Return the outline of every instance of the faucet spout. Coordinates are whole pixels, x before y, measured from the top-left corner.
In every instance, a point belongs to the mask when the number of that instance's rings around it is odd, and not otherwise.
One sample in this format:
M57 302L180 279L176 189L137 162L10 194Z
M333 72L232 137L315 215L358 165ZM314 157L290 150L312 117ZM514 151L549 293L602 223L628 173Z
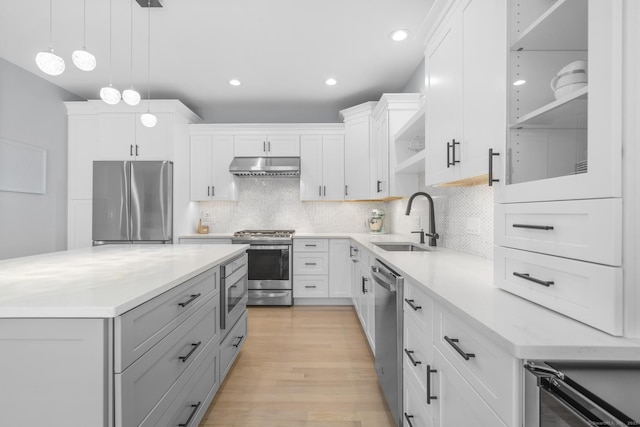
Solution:
M418 196L423 196L427 198L429 202L429 233L424 234L429 236L429 246L436 247L436 240L440 236L436 233L435 218L434 203L432 197L428 193L424 192L417 192L410 196L407 205L405 215L409 215L411 210L414 199Z

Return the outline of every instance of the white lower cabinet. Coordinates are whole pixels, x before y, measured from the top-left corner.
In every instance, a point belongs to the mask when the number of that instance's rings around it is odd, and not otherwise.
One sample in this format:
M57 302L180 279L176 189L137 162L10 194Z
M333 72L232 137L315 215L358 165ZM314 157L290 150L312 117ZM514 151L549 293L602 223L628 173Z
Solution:
M248 335L248 318L246 310L245 312L220 344L220 376L223 381L236 358Z
M329 297L334 298L347 298L351 297L351 272L350 249L350 239L331 239L329 243L329 284L328 282Z
M370 259L369 254L361 247L353 247L350 249L352 262L352 299L354 307L358 316L364 333L369 343L371 351L375 354L375 307L374 288L370 274Z
M434 301L425 291L422 286L405 279L404 300L403 351L403 388L404 426L438 426L442 427L477 426L495 427L506 426L519 427L521 394L520 387L520 362L460 318Z

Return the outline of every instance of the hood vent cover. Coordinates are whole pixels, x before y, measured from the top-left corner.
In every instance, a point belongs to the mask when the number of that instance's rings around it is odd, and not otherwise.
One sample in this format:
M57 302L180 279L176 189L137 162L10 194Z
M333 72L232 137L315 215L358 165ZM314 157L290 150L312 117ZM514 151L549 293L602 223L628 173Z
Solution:
M300 176L300 157L235 157L230 165L229 170L234 175L243 177L252 176L294 177Z

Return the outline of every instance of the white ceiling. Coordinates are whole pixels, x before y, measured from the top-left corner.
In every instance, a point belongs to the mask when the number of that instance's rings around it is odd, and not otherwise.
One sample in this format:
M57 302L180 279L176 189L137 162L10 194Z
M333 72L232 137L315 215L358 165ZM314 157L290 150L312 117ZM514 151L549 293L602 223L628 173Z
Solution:
M424 56L424 48L420 35L433 0L162 0L164 8L151 8L151 98L179 99L197 111L229 104L237 106L274 103L298 105L317 105L323 103L346 106L377 99L381 93L400 91ZM79 71L71 62L71 52L82 47L83 0L53 0L53 48L67 63L66 71L61 76L49 77L37 69L34 58L38 51L47 50L49 45L49 0L0 0L0 56L13 63L86 99L99 98L99 88L109 83L109 0L86 0L86 48L97 56L98 66L93 72ZM124 89L130 86L130 20L131 0L112 0L113 10L112 80L115 87ZM133 85L144 94L147 89L147 10L134 2ZM408 28L413 36L401 43L391 41L387 35L396 28ZM329 76L338 79L338 85L330 87L323 83ZM233 77L244 83L236 88L227 83Z

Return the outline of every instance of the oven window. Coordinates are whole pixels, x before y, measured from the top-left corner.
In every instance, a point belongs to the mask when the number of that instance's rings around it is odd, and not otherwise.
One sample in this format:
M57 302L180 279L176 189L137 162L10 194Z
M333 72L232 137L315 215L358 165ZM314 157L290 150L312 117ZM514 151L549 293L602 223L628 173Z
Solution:
M540 427L593 427L597 424L585 420L574 411L546 390L542 388L540 390Z
M248 257L248 280L289 280L289 249L247 249Z

